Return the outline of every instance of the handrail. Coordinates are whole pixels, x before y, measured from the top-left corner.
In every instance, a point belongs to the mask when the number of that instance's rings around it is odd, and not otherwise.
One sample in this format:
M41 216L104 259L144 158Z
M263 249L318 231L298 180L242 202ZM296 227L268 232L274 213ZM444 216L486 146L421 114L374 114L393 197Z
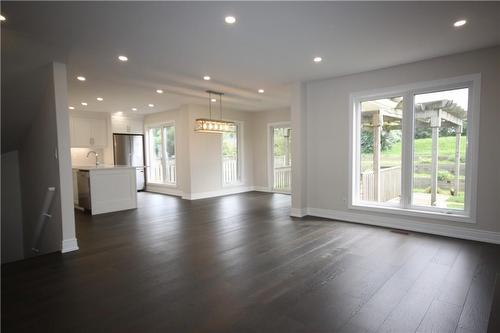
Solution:
M32 251L39 254L39 245L41 235L45 227L47 219L53 218L49 212L53 199L55 192L55 187L48 187L47 191L42 208L42 211L38 219L34 235Z

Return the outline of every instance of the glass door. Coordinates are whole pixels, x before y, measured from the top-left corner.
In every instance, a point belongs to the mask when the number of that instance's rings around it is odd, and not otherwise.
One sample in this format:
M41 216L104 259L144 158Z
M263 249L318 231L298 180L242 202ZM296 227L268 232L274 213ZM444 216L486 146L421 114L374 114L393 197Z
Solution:
M272 189L274 192L291 193L291 164L292 160L291 155L291 126L273 126L271 134L272 142L272 161L271 159L272 167Z

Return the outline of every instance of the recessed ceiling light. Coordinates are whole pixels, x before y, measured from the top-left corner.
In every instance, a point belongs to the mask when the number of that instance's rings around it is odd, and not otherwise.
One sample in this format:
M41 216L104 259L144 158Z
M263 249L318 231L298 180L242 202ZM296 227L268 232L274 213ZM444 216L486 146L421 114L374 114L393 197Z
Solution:
M69 106L68 109L73 110L76 108L72 106Z
M6 18L2 15L0 15L0 21L6 21Z
M313 61L316 63L320 63L322 60L322 58L320 57L314 57Z
M455 24L452 24L456 27L460 27L465 25L468 22L464 19L460 20L459 20L453 23Z
M152 107L151 108L155 106L154 104L148 104L148 107Z
M236 18L233 16L226 16L225 18L225 22L228 24L234 24L236 22Z
M83 106L87 106L89 104L85 102L81 102L82 107Z
M214 97L213 99L212 97L211 102L216 102L217 101Z
M103 99L104 98L100 97L95 98L98 100L96 101L103 101Z
M82 81L86 81L86 78L83 76L77 76L77 80Z
M123 55L119 55L118 58L120 61L124 62L128 61L128 57Z
M135 108L130 109L133 111L137 111L137 108L133 107Z
M158 89L155 91L159 94L162 94L163 92L163 90L162 89Z
M122 111L118 111L117 110L116 115L121 115L124 113Z
M259 88L258 93L263 94L264 93L264 89L260 89Z
M203 77L203 80L207 81L211 80L211 77L207 75Z

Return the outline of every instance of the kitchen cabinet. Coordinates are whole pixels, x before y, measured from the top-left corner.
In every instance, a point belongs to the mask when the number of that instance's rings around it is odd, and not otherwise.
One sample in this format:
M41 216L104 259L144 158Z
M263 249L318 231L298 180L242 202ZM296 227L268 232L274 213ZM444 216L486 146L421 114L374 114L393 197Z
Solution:
M120 117L112 117L112 129L113 133L119 133L126 134L124 133L137 134L143 134L143 119L129 118L124 117Z
M72 117L70 121L71 147L90 148L96 147L97 148L104 148L107 144L107 124L106 119L89 118L79 117Z

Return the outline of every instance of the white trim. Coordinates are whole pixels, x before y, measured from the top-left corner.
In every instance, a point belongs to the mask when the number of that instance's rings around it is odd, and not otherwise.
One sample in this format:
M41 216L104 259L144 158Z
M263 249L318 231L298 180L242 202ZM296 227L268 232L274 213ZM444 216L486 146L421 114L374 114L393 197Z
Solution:
M147 183L146 187L146 191L149 192L164 194L182 197L183 196L183 192L176 186L171 186L164 184Z
M72 239L67 239L62 241L62 244L61 253L65 253L74 251L79 250L78 244L76 238L70 238Z
M456 238L479 241L490 243L500 244L500 232L488 231L462 227L410 220L399 217L393 217L381 216L357 212L351 212L314 208L307 208L307 215L337 220L377 226L407 230Z
M271 193L275 193L267 186L254 186L254 191L264 192Z
M307 210L306 208L291 208L290 211L290 216L293 217L303 217L307 215L308 215Z
M353 93L349 94L349 166L348 205L349 209L367 210L440 219L463 222L476 223L477 181L479 138L479 123L481 80L481 74L471 74L462 76L438 80L430 81ZM414 206L411 204L412 184L413 150L413 105L414 95L441 90L456 89L462 87L469 87L469 105L467 115L468 126L467 131L466 183L465 200L465 210L457 214L452 210ZM405 100L405 107L403 120L402 155L402 195L401 206L393 207L381 204L374 204L363 202L358 199L360 159L359 148L359 121L360 113L359 106L360 102L373 99L384 98L390 96L403 96Z
M190 193L192 194L183 193L182 198L182 199L191 200L195 200L215 197L228 195L254 191L254 187L252 186L247 186L243 187L233 187L215 191L206 192Z

